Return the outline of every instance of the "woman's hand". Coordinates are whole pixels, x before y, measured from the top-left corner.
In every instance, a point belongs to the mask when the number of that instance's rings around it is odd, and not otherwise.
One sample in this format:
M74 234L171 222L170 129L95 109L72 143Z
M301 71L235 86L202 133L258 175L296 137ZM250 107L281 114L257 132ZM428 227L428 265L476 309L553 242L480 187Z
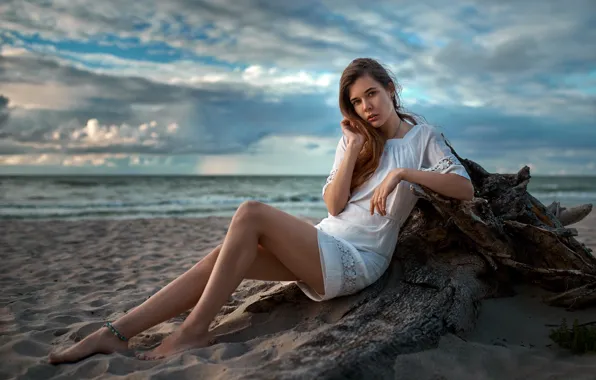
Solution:
M383 181L375 190L371 199L370 208L370 212L372 216L376 208L380 215L386 216L386 200L389 194L394 191L397 185L405 178L405 174L406 170L401 168L393 170L387 175Z
M361 133L360 134L357 130L347 118L344 118L340 123L343 133L347 140L347 144L355 144L360 147L364 146L365 138Z

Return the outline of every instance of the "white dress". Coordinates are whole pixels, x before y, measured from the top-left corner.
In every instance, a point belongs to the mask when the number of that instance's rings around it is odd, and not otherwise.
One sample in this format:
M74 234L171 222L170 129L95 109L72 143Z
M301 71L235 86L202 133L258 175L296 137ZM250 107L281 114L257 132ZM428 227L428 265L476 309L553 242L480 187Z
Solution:
M391 171L397 168L407 168L445 173L455 173L469 179L469 175L446 144L444 138L436 128L427 124L414 125L402 139L387 139L378 167L371 177L351 194L343 211L335 217L330 214L316 225L321 262L324 278L325 295L321 295L305 283L298 280L297 284L308 297L316 301L322 301L337 297L356 293L378 280L388 267L397 243L399 231L415 205L418 198L410 191L410 183L402 180L386 200L386 216L381 216L376 209L374 214L370 216L370 201L375 189ZM338 144L332 169L322 190L323 195L328 185L332 182L346 151L346 142L343 135Z

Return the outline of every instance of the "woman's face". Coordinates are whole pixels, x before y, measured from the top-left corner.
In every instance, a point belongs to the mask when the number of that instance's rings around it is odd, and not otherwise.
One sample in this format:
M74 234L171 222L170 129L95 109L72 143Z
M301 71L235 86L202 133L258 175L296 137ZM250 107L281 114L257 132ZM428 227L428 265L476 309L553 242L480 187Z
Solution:
M385 124L394 111L391 95L389 91L385 90L381 84L368 75L365 75L356 80L350 88L349 93L349 99L356 113L365 121L369 123L372 127L377 128Z

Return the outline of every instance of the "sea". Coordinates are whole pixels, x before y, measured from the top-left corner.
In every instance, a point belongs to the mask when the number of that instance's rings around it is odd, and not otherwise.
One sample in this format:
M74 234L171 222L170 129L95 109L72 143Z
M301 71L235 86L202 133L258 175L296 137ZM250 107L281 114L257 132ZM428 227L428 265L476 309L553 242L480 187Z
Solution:
M74 220L97 219L166 218L192 218L212 216L232 216L239 205L246 200L256 200L276 207L293 215L314 218L323 218L328 214L320 191L326 180L326 176L88 176L0 176L0 220ZM546 205L556 200L566 207L587 203L596 203L596 176L536 176L531 179L528 189L530 193Z

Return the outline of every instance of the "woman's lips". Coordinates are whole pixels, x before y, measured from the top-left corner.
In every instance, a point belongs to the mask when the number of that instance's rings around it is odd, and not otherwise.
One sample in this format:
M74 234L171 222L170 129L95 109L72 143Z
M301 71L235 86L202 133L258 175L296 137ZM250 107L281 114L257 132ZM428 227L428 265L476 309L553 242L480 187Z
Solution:
M370 116L367 120L370 122L375 121L377 121L378 117L378 115L374 115Z

